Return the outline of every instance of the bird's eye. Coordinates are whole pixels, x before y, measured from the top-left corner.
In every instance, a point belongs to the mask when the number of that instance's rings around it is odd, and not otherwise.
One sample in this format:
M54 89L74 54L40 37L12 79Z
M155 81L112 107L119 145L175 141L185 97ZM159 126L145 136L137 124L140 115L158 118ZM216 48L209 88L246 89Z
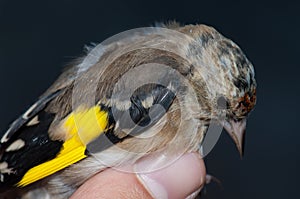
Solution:
M227 99L223 96L220 96L217 100L217 105L219 109L228 109L229 107L229 103Z

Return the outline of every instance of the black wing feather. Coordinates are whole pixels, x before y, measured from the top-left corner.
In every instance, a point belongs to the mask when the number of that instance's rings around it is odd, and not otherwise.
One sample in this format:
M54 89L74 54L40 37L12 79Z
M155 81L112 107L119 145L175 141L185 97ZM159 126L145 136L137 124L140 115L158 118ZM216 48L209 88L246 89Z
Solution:
M150 128L158 122L168 110L173 102L176 96L174 92L167 88L162 86L156 86L151 92L147 93L147 97L144 92L136 93L130 98L131 104L130 108L127 110L119 110L115 107L105 107L105 105L101 105L102 109L107 109L109 113L109 122L114 128L110 128L103 134L102 134L88 145L89 152L96 153L102 151L115 144L133 136L139 135L145 131ZM142 100L146 99L151 94L154 100L151 106L147 108L142 105ZM129 130L129 133L123 137L119 137L116 135L116 131L125 131ZM116 121L119 123L118 129L115 128Z
M34 104L21 116L13 122L10 126L10 127L2 137L0 143L1 144L8 142L13 135L23 126L28 122L42 110L43 110L48 103L53 99L58 96L61 92L61 90L59 90L57 91L52 93L48 95L41 98Z

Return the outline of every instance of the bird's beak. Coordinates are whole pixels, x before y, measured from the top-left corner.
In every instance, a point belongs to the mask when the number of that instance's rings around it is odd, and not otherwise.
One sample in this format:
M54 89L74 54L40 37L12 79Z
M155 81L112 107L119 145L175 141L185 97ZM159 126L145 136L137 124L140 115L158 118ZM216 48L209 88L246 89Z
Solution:
M231 137L235 143L239 152L241 157L243 157L244 151L245 134L246 126L246 119L243 119L239 121L229 120L230 121L225 121L224 126L225 129Z

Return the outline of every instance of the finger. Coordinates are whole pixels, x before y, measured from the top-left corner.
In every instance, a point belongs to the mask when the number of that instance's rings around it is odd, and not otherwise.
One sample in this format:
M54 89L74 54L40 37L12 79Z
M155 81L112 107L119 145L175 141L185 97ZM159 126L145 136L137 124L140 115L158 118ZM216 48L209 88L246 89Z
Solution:
M154 172L138 174L138 178L145 187L154 198L185 198L197 191L204 185L205 181L205 174L206 176L205 166L203 161L197 153L191 153L189 154L185 154L172 164L162 169L158 170ZM141 167L145 166L144 162L140 163Z
M187 154L181 157L172 164L159 170L148 173L137 173L139 174L121 172L113 169L108 169L96 175L79 188L72 197L72 199L81 198L163 198L185 198L201 188L205 182L205 168L203 160L195 152L190 154ZM146 164L151 161L145 159L141 162L140 162L134 167L136 171L141 171Z

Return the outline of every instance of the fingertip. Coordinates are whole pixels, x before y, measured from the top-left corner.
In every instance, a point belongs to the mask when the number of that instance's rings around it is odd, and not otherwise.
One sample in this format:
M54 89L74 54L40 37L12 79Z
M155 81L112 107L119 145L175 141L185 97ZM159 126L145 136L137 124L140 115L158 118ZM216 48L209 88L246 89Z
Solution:
M147 173L138 173L137 176L140 181L154 198L185 198L202 188L205 182L205 177L206 173L205 166L203 161L198 153L190 153L182 156L172 164L156 171L151 172ZM143 163L141 163L136 166L136 170L143 170Z

